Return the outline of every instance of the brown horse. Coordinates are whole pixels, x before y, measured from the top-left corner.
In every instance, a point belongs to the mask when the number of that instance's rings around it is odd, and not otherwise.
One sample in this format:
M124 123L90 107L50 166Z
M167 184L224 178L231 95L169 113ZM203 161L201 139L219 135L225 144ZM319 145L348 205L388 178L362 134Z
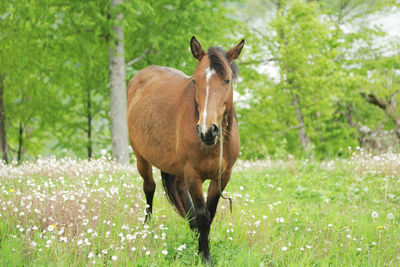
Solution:
M137 157L137 168L144 180L143 187L147 200L146 221L151 217L153 197L156 187L152 174L152 165L160 169L164 188L168 198L180 215L189 219L190 228L199 232L199 252L202 256L203 261L211 264L211 260L209 248L209 230L216 211L219 199L230 178L232 169L240 150L238 126L233 105L233 93L232 82L237 76L237 68L234 62L239 56L244 44L244 40L227 52L218 47L212 47L205 53L197 39L193 36L190 43L193 56L198 60L198 65L194 73L191 77L178 70L166 67L150 66L139 72L129 83L128 99L127 120L131 145ZM202 184L207 179L211 179L206 200L203 193ZM218 178L220 172L220 189Z

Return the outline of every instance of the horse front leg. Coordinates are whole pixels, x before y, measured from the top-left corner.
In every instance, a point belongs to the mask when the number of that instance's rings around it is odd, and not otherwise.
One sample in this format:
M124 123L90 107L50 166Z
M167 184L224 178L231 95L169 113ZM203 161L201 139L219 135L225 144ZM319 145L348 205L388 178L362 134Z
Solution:
M212 265L212 262L210 254L209 243L209 234L211 222L210 214L207 208L202 188L202 183L203 181L199 178L190 178L186 180L188 180L189 190L193 203L197 229L199 233L199 252L202 256L202 261L207 264Z
M207 203L206 201L207 208L210 214L211 223L213 220L216 213L217 208L220 197L220 194L218 186L218 181L218 179L211 180L208 190L207 195ZM222 193L230 179L232 171L232 169L230 169L230 170L224 173L221 178L221 193Z

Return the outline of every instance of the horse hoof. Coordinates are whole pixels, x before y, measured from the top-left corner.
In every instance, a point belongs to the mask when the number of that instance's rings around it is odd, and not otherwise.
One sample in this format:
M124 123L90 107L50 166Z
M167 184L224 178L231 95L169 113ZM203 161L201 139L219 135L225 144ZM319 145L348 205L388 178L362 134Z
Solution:
M151 222L152 218L151 214L146 214L144 223L147 224L149 224Z
M203 256L202 259L203 264L207 265L208 266L213 266L213 264L210 256L207 257Z

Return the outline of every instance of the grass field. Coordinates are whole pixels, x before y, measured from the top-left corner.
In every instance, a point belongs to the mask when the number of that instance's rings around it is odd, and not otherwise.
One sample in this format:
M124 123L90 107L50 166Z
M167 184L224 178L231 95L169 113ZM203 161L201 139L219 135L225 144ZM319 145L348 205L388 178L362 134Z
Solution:
M350 159L319 162L290 160L278 161L238 162L225 194L233 198L233 212L229 213L229 203L221 199L210 235L211 253L215 266L400 266L400 218L399 214L400 186L400 155L392 154L373 156L360 152ZM201 258L196 255L197 240L185 221L176 214L163 193L159 172L154 170L157 186L154 203L154 215L152 223L143 225L145 205L140 178L134 166L124 167L104 159L89 161L50 158L25 163L21 165L0 165L0 266L19 266L24 265L47 266L85 266L89 265L132 266L201 266Z

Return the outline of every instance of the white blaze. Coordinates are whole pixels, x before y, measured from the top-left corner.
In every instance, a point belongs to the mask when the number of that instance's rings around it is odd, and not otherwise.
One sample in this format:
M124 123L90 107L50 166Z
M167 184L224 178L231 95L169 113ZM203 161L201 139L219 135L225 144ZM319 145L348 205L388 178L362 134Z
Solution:
M204 135L206 131L206 124L207 110L209 91L209 81L213 74L215 74L215 70L209 67L205 70L206 78L206 95L205 102L203 110L203 121L201 129L203 133Z

